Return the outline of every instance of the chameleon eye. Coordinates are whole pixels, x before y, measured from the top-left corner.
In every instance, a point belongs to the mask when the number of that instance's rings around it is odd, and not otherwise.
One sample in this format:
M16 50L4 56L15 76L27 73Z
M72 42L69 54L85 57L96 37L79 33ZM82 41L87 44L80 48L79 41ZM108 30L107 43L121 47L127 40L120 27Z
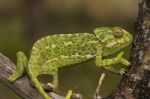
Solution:
M117 27L116 27L114 28L113 29L113 34L115 38L121 38L123 36L123 32L121 28Z
M121 38L123 36L122 32L114 32L114 37L117 38Z

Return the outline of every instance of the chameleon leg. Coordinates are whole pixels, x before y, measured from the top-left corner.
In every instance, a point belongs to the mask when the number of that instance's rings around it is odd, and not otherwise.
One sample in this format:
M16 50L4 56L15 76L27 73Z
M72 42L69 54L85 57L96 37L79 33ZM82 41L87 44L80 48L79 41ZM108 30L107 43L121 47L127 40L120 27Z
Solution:
M12 82L16 80L17 79L22 76L23 73L26 66L27 66L28 62L27 58L23 52L19 51L19 53L18 51L16 55L17 57L17 64L16 71L7 79L11 82Z
M39 93L42 95L44 99L52 99L44 90L41 85L36 76L32 76L34 75L30 72L32 71L29 71L29 75L31 79L31 81L32 81L34 86L38 89ZM72 91L70 89L67 94L65 99L71 99L72 93ZM54 82L56 83L58 81ZM54 85L55 86L55 83Z
M57 88L58 86L58 70L56 70L53 74L53 82L52 83L54 88Z
M57 69L52 72L54 73L49 73L53 75L53 80L51 85L51 83L47 83L47 86L54 88L57 88L58 86L58 69Z
M96 61L95 59L96 63L96 66L100 67L103 66L104 68L109 70L115 73L120 73L120 74L124 73L124 69L121 69L121 70L117 72L117 70L113 69L115 68L109 67L107 66L114 64L115 64L120 62L125 65L127 66L131 64L126 60L127 59L122 58L123 54L123 52L120 52L117 56L117 57L110 59L106 59L102 60L102 47L101 46L97 46Z

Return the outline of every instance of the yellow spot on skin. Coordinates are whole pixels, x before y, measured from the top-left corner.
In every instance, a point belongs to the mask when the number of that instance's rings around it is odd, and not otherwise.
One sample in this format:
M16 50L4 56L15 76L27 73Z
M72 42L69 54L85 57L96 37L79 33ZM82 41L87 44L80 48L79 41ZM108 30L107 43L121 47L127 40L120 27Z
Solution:
M53 35L53 37L56 37L58 35Z
M86 44L94 44L98 42L96 41L88 41L90 42L86 42L81 45L82 46L84 46Z
M74 34L77 36L79 36L79 34Z
M44 47L47 49L49 49L49 46Z
M64 42L65 47L66 46L74 44L70 41L66 42Z
M55 44L50 45L53 47L51 48L56 48L57 45Z
M116 44L115 40L114 42L111 42L106 45L107 47L111 47L115 45Z
M86 58L90 58L94 56L93 55L89 54L85 55Z
M63 58L68 58L68 56L61 55L60 57Z
M72 34L68 34L68 36L72 36Z
M89 43L97 43L97 41L88 41L90 42L86 42Z
M37 58L40 58L40 55L37 55Z
M57 58L52 58L54 59L47 60L46 63L47 64L52 63L50 62L56 61L59 59Z
M51 60L55 61L53 60L58 60L58 58L54 58Z
M119 44L124 43L124 40L123 39L119 39L118 41L117 39L117 43L121 43Z
M76 53L75 56L80 56L79 53Z
M66 34L58 34L62 37Z
M33 46L32 50L35 50L36 48L37 47Z
M85 56L79 55L79 53L75 53L74 55L71 55L71 57L79 57L77 58L81 57L80 58Z

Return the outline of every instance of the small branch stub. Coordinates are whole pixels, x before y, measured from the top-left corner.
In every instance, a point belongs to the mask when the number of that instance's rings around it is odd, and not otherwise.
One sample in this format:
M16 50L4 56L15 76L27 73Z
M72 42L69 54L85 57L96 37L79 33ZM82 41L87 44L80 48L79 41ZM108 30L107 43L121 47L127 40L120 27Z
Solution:
M96 89L95 96L94 94L94 99L102 99L101 95L100 94L100 89L102 85L103 81L105 77L105 73L102 73L100 77L98 85Z

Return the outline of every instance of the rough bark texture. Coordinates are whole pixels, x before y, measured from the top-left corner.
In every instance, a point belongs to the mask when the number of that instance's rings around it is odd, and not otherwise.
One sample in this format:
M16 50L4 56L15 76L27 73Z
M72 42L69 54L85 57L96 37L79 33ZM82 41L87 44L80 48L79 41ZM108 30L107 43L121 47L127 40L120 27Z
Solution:
M114 93L106 99L150 99L150 45L149 47L150 43L150 0L140 0L139 5L139 14L137 20L136 24L135 22L135 27L136 31L134 35L134 39L131 51L131 60L132 66L129 68L128 69L121 81L118 87Z

